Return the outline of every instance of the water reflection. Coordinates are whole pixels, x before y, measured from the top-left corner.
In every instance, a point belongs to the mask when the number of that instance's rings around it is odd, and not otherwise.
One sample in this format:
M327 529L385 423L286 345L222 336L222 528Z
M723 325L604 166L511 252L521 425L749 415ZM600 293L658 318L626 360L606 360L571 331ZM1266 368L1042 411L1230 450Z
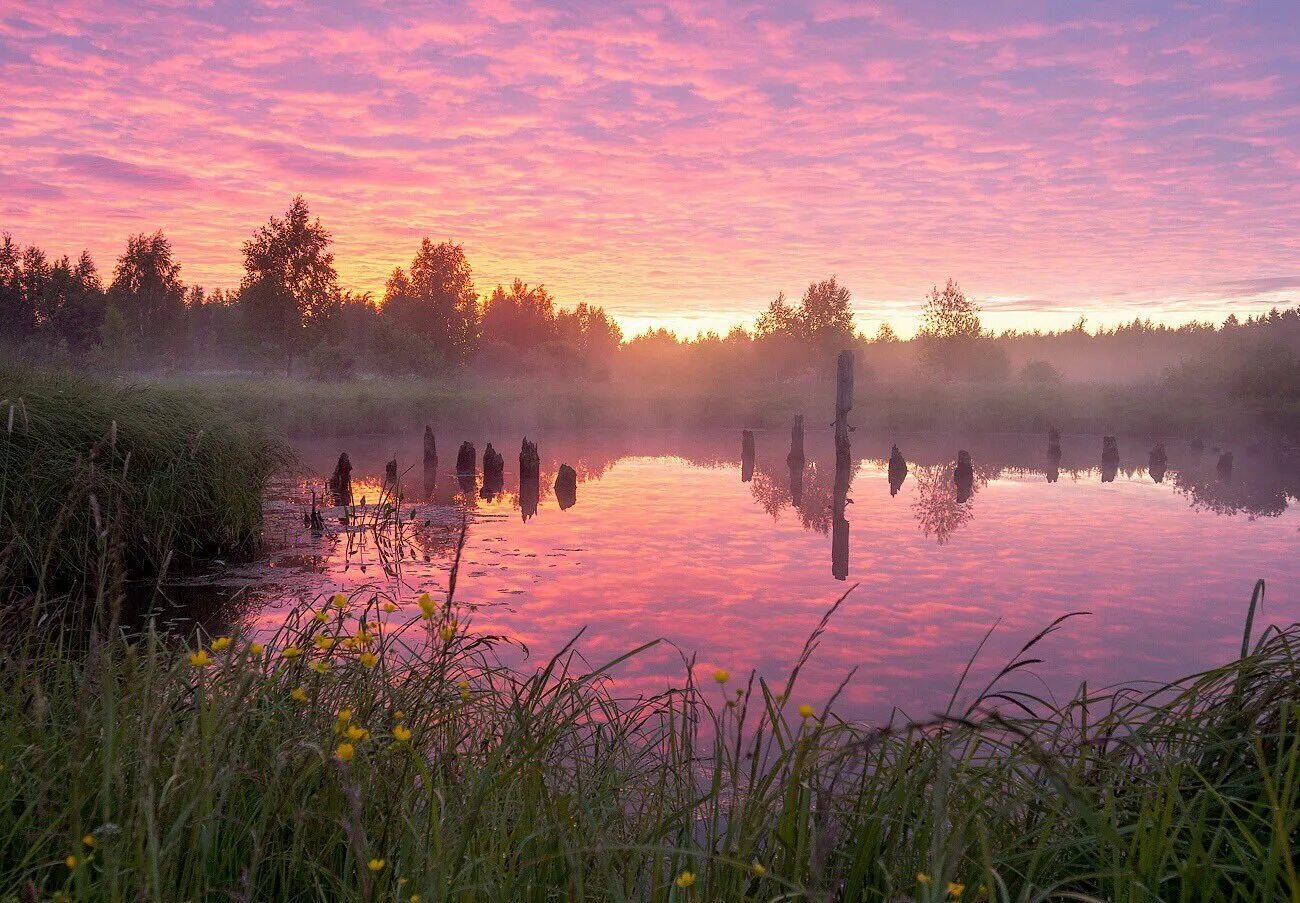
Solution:
M887 468L887 475L891 498L897 496L908 473L907 463L896 444L891 447Z
M1105 436L1103 440L1101 463L1101 482L1105 483L1114 482L1119 470L1120 458L1116 436Z
M502 485L484 492L475 475L427 466L406 499L407 472L423 458L422 435L301 443L302 477L278 487L267 505L265 560L245 568L222 568L211 577L220 616L242 621L242 629L271 631L289 600L373 584L409 602L417 591L442 589L464 517L470 531L459 592L481 626L510 634L544 656L585 625L584 652L602 661L645 639L665 636L709 667L758 668L770 677L791 660L845 577L863 583L823 640L822 663L809 668L807 693L833 686L848 667L865 665L863 682L845 698L850 710L884 715L895 702L923 715L942 705L962 664L995 618L1007 625L991 644L1021 642L1059 613L1084 608L1097 612L1095 627L1081 627L1048 656L1065 693L1082 674L1096 679L1160 677L1187 671L1198 654L1217 661L1239 633L1240 598L1258 576L1270 579L1270 617L1300 612L1293 562L1300 513L1294 510L1300 479L1262 454L1239 451L1229 480L1219 478L1218 455L1198 457L1183 443L1168 443L1162 484L1150 467L1116 466L1112 484L1098 484L1100 436L1066 437L1045 461L1043 436L858 436L857 447L878 450L879 457L839 456L829 431L809 431L800 467L788 466L785 429L756 435L751 480L742 484L746 444L737 453L735 433L548 435L503 461ZM303 515L347 451L351 494L368 502L349 524L339 511L326 510L323 532L303 529ZM668 653L636 664L624 678L632 690L652 690L680 670L680 659ZM483 448L519 448L520 431L447 430L446 442L468 437ZM399 469L390 514L383 516L385 467L395 451ZM1118 437L1117 445L1154 450L1152 437ZM968 489L957 482L962 459L970 466ZM536 455L535 478L519 478ZM852 487L862 479L870 490L853 497ZM188 600L195 588L168 588Z
M1149 453L1148 472L1154 482L1162 483L1168 469L1168 456L1163 443L1157 443Z

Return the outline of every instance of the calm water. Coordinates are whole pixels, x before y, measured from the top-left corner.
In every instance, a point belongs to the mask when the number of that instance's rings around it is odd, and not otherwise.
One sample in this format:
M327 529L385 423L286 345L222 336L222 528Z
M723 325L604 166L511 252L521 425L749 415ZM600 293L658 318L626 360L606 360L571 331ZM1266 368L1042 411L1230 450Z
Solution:
M418 436L353 438L299 443L303 473L276 486L267 507L265 556L255 564L220 569L170 590L175 597L220 595L219 617L265 633L274 629L287 606L332 591L372 585L405 600L443 588L463 516L469 531L456 598L472 608L475 627L509 635L527 645L533 660L550 654L585 626L579 649L597 665L651 638L670 642L621 666L617 685L631 695L680 683L688 656L702 675L720 667L781 679L830 604L854 587L822 639L799 696L819 702L855 667L841 710L855 717L885 718L894 705L918 718L943 707L966 661L990 627L998 625L973 672L977 679L995 671L1033 634L1063 613L1087 610L1040 647L1045 662L1021 687L1067 695L1086 677L1092 685L1174 677L1233 656L1254 580L1268 580L1264 622L1299 620L1300 480L1239 449L1230 476L1216 473L1217 454L1169 442L1170 471L1158 484L1145 469L1150 444L1120 437L1121 468L1110 483L1101 479L1101 437L1067 437L1056 482L1049 482L1043 437L855 436L846 507L848 555L833 563L834 454L828 433L809 432L807 466L793 477L785 462L788 435L760 431L752 479L743 480L738 434L539 435L543 477L536 511L525 518L518 493L518 434L482 435L466 430L439 435L440 471L425 479ZM303 512L343 450L352 457L354 496L379 499L385 462L396 455L401 475L404 544L383 546L364 530L348 535L332 515L322 535L303 528ZM485 441L491 440L506 458L505 492L490 499L453 473L460 439L475 440L480 468ZM961 502L951 474L958 447L972 451L976 475L970 498ZM551 487L559 464L570 463L580 475L575 504L562 509ZM891 441L900 444L911 472L892 496L885 463Z

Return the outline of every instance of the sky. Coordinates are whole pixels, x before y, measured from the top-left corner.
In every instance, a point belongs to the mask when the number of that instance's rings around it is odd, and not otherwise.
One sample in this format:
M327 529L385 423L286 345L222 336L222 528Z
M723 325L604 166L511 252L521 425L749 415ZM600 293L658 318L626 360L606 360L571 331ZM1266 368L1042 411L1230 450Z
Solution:
M1300 3L1156 0L1077 2L901 2L553 4L498 0L480 3L124 2L120 0L0 1L0 230L59 255L88 249L107 272L133 232L166 231L186 282L231 289L240 281L240 242L300 193L333 234L341 283L379 295L392 268L408 264L423 236L464 244L481 294L514 277L546 284L561 304L602 304L631 333L662 325L684 334L750 321L781 291L796 298L810 282L834 275L851 289L860 329L885 321L910 334L930 285L955 277L996 328L1058 328L1085 314L1094 325L1144 317L1171 322L1239 315L1300 301Z

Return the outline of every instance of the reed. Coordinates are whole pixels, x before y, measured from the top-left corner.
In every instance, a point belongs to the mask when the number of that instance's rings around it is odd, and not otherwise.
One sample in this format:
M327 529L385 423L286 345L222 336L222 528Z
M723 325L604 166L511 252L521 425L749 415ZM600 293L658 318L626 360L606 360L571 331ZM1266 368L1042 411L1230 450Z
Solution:
M531 672L504 669L494 651L504 639L477 632L454 601L455 570L446 597L393 600L373 590L318 600L291 613L275 637L170 637L155 632L98 634L83 655L70 654L67 634L22 634L0 649L0 885L16 898L430 901L542 900L1231 900L1296 899L1295 838L1300 825L1299 627L1247 634L1240 660L1157 689L1090 690L1061 705L1020 692L1008 680L1035 664L1036 636L987 688L928 721L873 728L838 718L834 698L812 709L798 675L832 621L833 607L781 683L720 672L698 686L687 668L680 688L651 699L622 700L610 678L627 657L592 668L570 646Z
M227 414L219 404L183 390L146 386L100 384L68 376L0 370L0 599L21 594L40 599L59 594L96 596L119 577L157 574L173 563L202 556L233 553L256 538L261 516L261 494L272 472L289 461L288 450L261 430Z

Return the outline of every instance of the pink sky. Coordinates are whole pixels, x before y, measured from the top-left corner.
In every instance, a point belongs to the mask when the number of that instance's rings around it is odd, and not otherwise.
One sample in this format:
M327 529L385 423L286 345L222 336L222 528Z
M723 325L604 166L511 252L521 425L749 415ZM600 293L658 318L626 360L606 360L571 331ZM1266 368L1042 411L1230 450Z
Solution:
M76 0L48 4L0 0L0 229L59 254L88 248L107 272L131 233L162 228L172 238L185 281L228 288L238 284L241 240L300 192L336 236L337 265L346 286L378 293L389 270L408 263L422 235L464 243L481 293L514 276L546 283L563 303L601 303L631 331L662 324L686 333L752 319L780 289L791 295L832 272L852 289L861 328L887 320L907 334L929 285L955 276L1000 326L1060 326L1086 312L1094 323L1149 316L1173 321L1251 312L1300 299L1300 14L1295 1L718 4L674 0L632 8L600 3L543 6L508 0L480 4L378 3L134 3Z

